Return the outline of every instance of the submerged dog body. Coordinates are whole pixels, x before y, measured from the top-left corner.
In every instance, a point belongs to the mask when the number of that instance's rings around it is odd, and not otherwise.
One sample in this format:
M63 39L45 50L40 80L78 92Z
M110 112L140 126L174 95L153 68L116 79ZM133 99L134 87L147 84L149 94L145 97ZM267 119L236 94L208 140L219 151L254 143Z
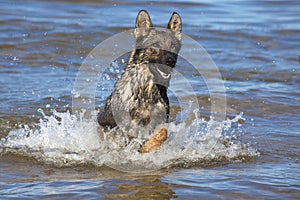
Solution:
M132 52L127 65L125 71L115 85L115 88L111 95L107 98L105 107L98 115L98 123L103 127L112 128L118 125L127 130L137 129L139 127L147 128L145 134L141 136L145 141L149 140L155 128L160 124L168 122L169 112L169 100L167 94L167 89L171 76L171 71L175 66L177 59L177 55L181 46L181 31L182 25L180 17L177 13L173 13L169 22L166 30L157 30L153 28L151 20L147 12L141 9L136 20L136 27L134 34L136 41L136 47ZM129 131L127 135L131 138L137 138L138 131Z

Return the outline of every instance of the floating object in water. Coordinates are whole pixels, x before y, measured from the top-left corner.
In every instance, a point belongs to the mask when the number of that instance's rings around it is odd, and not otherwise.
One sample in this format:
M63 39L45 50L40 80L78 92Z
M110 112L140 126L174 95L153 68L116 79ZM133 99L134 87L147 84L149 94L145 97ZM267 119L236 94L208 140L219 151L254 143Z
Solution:
M141 153L148 153L155 152L162 144L167 138L167 129L165 128L161 128L157 131L155 131L155 133L151 139L149 140L142 146Z

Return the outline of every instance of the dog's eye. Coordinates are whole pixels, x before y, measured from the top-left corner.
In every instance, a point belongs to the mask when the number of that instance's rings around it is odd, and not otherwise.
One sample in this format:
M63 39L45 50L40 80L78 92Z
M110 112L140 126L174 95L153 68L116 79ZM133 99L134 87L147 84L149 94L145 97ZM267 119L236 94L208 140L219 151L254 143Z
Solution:
M159 51L160 49L156 47L151 45L150 49L149 47L148 49L149 49L151 53L155 53Z

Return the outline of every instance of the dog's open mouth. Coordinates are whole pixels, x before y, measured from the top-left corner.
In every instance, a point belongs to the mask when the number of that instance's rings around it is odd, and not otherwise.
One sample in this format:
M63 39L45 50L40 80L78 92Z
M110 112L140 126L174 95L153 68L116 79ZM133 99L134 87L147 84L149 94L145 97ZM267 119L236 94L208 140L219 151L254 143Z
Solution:
M170 79L171 75L169 71L167 72L162 71L162 68L161 70L159 66L155 66L155 68L162 78L166 79Z
M166 65L156 63L152 63L151 65L150 63L150 69L153 75L157 77L155 78L162 79L165 81L166 81L170 80L171 76L171 74L172 68Z
M154 76L154 81L156 81L156 83L163 85L167 87L169 86L169 82L171 78L171 76L172 68L166 65L155 63L151 63L149 67L151 72Z

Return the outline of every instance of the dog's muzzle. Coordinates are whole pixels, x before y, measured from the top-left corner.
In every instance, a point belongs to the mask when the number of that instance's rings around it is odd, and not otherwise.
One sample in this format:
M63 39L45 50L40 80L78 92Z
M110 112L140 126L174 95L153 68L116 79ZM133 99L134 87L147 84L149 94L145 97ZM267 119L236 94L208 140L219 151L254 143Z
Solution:
M163 85L167 87L169 86L169 82L171 78L171 76L172 68L166 65L155 63L151 63L149 67L151 72L154 76L155 82L161 85Z

